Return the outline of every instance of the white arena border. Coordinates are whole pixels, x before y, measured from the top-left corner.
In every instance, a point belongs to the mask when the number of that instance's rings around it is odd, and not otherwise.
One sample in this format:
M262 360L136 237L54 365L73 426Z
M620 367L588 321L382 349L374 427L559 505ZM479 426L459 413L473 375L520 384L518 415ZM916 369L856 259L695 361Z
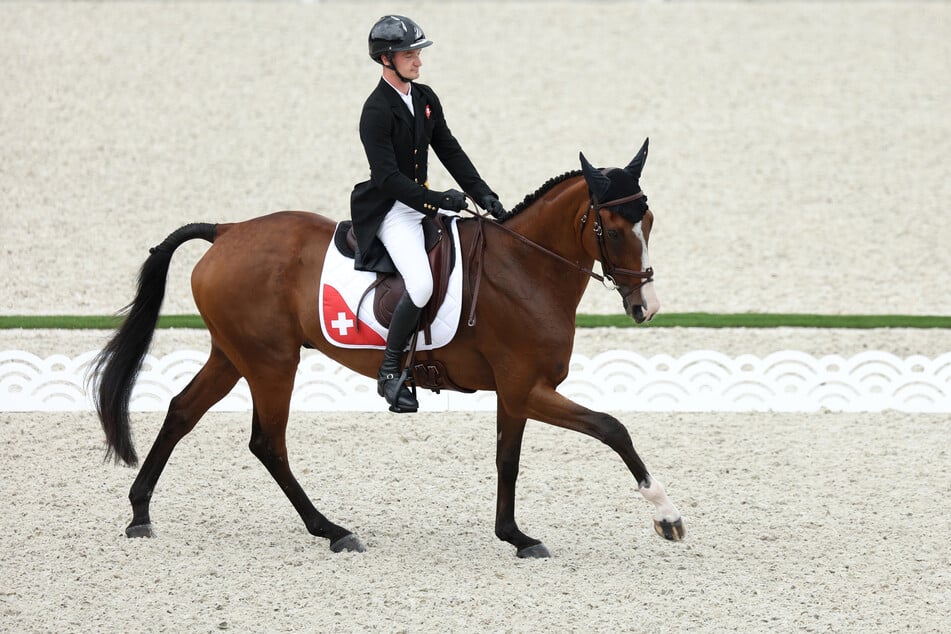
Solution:
M569 376L558 391L577 402L602 411L734 411L816 412L821 410L851 412L878 412L886 410L940 413L951 412L951 351L933 358L917 355L902 358L884 351L866 351L849 358L831 354L820 358L789 349L761 357L745 354L734 357L712 350L691 351L677 358L664 354L647 357L616 349L591 358L578 354L572 356ZM96 350L75 356L53 355L44 359L26 351L0 351L0 411L90 411L94 407L85 389L86 373ZM290 405L295 411L374 411L386 409L382 399L377 396L375 381L356 374L316 352L304 351ZM207 359L207 353L181 349L161 357L147 356L131 398L131 411L166 411L170 398L183 389ZM421 391L421 411L494 411L496 404L494 392L466 393ZM211 411L250 411L252 399L243 378L227 397Z

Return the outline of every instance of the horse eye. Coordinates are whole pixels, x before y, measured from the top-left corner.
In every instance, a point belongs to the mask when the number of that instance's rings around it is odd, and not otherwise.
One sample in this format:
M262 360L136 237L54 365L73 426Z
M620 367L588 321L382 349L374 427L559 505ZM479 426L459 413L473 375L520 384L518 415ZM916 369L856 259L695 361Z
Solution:
M616 229L609 229L607 232L608 236L613 239L617 239L619 235L619 231Z

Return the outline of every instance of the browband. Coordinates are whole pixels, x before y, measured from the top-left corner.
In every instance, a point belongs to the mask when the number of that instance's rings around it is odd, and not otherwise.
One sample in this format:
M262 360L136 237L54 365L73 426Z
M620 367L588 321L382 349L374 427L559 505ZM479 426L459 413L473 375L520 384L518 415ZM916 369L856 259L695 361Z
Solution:
M592 206L598 209L602 207L611 207L634 201L645 196L642 190L637 192L637 193L624 197L601 203L599 202L594 203Z

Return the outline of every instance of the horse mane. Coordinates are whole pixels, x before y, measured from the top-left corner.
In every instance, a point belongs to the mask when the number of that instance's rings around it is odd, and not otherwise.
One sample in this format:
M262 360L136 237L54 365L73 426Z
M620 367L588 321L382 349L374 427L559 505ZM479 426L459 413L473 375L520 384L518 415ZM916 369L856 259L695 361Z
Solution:
M506 220L519 214L557 185L567 180L582 175L581 169L567 172L559 176L554 177L548 180L534 192L528 195L518 204L514 207L504 216L503 220Z

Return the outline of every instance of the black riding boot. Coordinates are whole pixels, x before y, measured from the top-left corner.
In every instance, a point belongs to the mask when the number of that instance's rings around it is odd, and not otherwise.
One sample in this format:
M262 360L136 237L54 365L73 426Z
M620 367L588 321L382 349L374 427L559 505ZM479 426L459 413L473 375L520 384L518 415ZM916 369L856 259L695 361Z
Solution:
M378 375L378 394L386 399L391 411L399 413L409 413L418 411L418 401L405 384L408 377L408 371L401 371L403 351L412 336L416 332L421 309L413 303L408 293L404 293L396 306L392 316L382 363Z

